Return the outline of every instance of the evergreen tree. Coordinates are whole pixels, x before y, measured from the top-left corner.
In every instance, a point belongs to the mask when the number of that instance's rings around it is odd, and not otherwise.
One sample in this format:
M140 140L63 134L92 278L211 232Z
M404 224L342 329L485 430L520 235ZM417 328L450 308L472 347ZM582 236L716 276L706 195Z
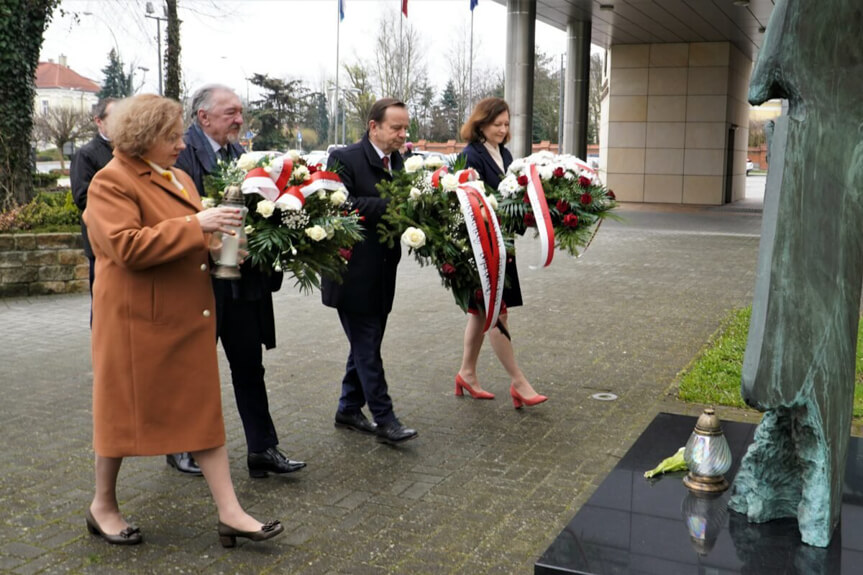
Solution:
M454 82L449 80L441 96L441 114L443 115L448 132L448 137L444 139L458 139L457 135L460 128L459 101Z
M262 89L262 99L250 103L250 115L260 126L260 130L255 139L255 149L274 150L283 150L291 146L295 139L296 129L300 127L309 91L300 80L287 81L257 73L252 76L251 82Z
M102 88L98 95L100 99L110 97L119 99L130 96L133 92L132 83L132 73L126 74L123 69L123 64L121 59L113 47L108 54L108 63L102 70L104 77Z

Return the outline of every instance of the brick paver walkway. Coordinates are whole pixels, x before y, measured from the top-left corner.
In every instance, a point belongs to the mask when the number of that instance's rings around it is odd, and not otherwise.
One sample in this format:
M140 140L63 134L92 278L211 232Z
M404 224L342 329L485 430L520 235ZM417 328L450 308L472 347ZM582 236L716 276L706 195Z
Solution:
M486 344L479 368L484 387L499 396L492 402L453 397L453 377L459 365L464 319L430 268L421 269L407 256L401 264L396 302L385 339L384 361L399 418L420 431L420 438L399 449L378 445L372 438L334 429L332 423L347 346L335 312L320 305L319 295L303 296L286 285L276 297L279 348L265 354L272 410L284 449L293 457L309 462L308 469L290 476L251 480L245 470L245 446L223 355L221 360L225 411L232 470L241 501L261 519L282 518L287 533L272 542L222 550L216 536L216 516L203 479L182 477L157 458L127 459L120 476L121 509L145 532L145 544L132 548L114 548L85 532L83 514L92 490L88 296L66 296L0 301L0 435L3 439L0 451L0 571L15 573L169 573L436 574L531 573L534 562L659 410L697 411L664 396L676 373L690 361L730 308L750 303L761 214L749 211L632 206L620 209L624 222L607 221L590 250L579 261L557 253L551 269L531 272L526 265L537 246L529 239L519 243L521 280L527 305L512 312L510 322L519 361L537 389L551 398L545 405L515 412L508 398L506 376ZM598 391L612 391L620 400L602 403L589 398Z

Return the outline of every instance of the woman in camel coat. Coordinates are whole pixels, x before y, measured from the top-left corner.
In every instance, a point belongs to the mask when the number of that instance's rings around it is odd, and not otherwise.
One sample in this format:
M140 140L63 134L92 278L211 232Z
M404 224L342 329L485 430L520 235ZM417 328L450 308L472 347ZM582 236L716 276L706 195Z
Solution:
M141 542L140 530L125 523L116 501L116 481L123 457L193 451L217 504L220 535L223 545L233 545L237 536L262 541L283 531L278 521L263 525L244 512L235 496L228 466L216 349L214 302L209 274L208 243L210 232L227 232L241 221L238 209L214 208L203 211L197 190L188 175L171 167L184 146L180 103L154 95L140 95L117 103L110 119L115 158L91 180L84 216L96 259L93 305L92 351L94 375L93 398L94 444L96 455L96 495L86 514L88 530L114 544L132 544Z

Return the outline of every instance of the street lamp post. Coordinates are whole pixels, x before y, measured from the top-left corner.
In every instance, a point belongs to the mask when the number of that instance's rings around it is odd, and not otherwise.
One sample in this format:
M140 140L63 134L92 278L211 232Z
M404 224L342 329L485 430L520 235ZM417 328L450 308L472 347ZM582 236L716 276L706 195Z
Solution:
M145 17L156 20L157 24L157 62L159 86L159 95L163 95L163 81L161 45L161 22L163 21L167 22L167 18L161 17L154 15L155 11L152 2L146 2L146 12Z

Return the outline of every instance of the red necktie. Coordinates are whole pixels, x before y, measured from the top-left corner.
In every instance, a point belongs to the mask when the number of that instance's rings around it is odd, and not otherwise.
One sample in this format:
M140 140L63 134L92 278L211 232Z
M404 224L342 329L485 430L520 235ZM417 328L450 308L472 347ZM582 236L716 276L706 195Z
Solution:
M390 158L387 156L383 156L382 158L382 162L385 169L388 170L389 170Z

